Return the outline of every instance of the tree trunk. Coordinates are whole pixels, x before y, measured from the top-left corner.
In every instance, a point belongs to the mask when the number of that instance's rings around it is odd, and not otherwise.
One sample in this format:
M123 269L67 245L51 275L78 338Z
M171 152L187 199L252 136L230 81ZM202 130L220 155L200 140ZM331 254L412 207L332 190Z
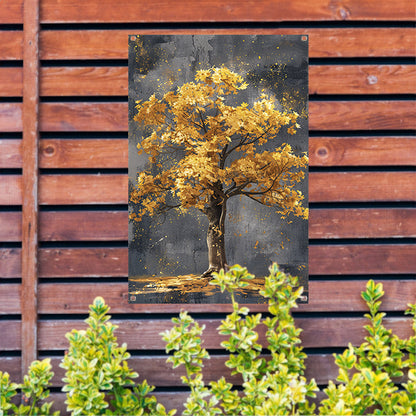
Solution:
M210 205L205 211L209 221L207 236L208 255L209 265L207 270L202 275L202 277L211 276L213 272L218 272L222 269L225 269L227 265L225 249L225 226L226 206L226 202L221 199L212 198Z

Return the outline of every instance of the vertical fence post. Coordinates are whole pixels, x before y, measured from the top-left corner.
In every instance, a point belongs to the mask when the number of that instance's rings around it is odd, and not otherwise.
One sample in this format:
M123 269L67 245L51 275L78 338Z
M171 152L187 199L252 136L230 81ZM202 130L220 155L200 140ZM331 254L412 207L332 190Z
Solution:
M39 115L39 0L25 0L23 6L23 90L23 126L22 155L23 161L22 184L22 286L21 294L22 316L22 374L26 373L29 365L37 356L37 302L38 238L38 160L39 130L38 125Z

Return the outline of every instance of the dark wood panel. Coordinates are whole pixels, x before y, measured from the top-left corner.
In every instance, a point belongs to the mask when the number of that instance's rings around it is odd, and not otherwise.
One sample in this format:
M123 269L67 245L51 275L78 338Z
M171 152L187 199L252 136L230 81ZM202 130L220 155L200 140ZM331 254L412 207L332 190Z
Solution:
M127 275L127 249L123 248L106 248L102 249L41 249L39 263L39 277L64 277L83 276L99 278L102 277L123 277ZM76 288L72 295L77 296ZM66 296L72 296L69 292Z
M213 34L252 34L305 34L309 36L309 56L314 58L319 57L384 57L393 56L411 57L415 55L414 46L416 39L416 30L412 28L323 28L300 28L291 29L284 28L270 29L212 29L164 30L141 29L135 31L144 34ZM128 34L132 34L132 30L81 30L77 31L69 30L49 30L41 32L41 58L46 60L67 59L127 59L128 50L127 45Z
M4 30L0 30L0 60L22 60L23 56L23 31ZM6 2L2 2L0 5L6 4Z
M416 164L416 137L311 137L309 140L309 156L310 166L412 166Z
M0 138L0 169L15 168L22 168L22 162L21 145L22 141L18 139L9 139L1 140Z
M106 302L111 308L111 313L156 313L161 311L161 304L128 304L128 286L126 281L122 283L84 283L80 284L70 283L48 283L39 285L39 312L45 314L66 313L70 314L85 313L90 305L98 294L104 298ZM299 311L304 312L363 312L367 311L366 305L361 298L361 292L365 290L366 281L309 281L309 303L299 305ZM416 302L416 281L398 279L382 281L385 293L382 302L382 311L403 311L407 309L407 304ZM188 312L232 312L231 304L206 304L202 305L190 304L185 306ZM178 313L184 306L180 304L164 304L163 313ZM250 311L267 311L266 305L260 305L250 304L249 307ZM15 287L9 289L6 287L5 292L16 291ZM68 296L67 293L77 293L77 296ZM16 306L13 310L18 310Z
M0 132L22 132L22 103L0 103Z
M387 244L377 245L347 245L323 246L317 246L313 245L309 247L309 274L314 275L369 274L409 274L416 273L415 252L415 245L409 244L399 244L395 245Z
M414 260L415 245L409 244L371 244L352 245L310 245L309 250L309 274L314 275L370 274L410 274L416 272L416 266ZM39 277L45 277L127 277L128 253L126 248L63 248L61 249L40 249ZM9 278L20 277L21 272L20 255L20 249L0 249L0 278Z
M297 326L303 329L301 336L304 348L339 347L346 347L350 341L354 346L363 343L366 332L363 327L368 321L364 318L299 318L295 320ZM165 344L161 338L160 333L172 327L171 320L156 319L123 321L114 319L113 323L119 326L115 333L120 344L126 342L130 350L164 350ZM64 335L74 328L81 329L85 328L85 324L81 321L71 320L50 320L39 322L39 350L64 350L68 348L68 342ZM201 325L205 325L203 339L205 348L214 349L221 349L220 343L227 337L218 335L216 329L220 324L221 320L211 319L197 320ZM399 336L405 338L412 336L411 318L385 318L384 322L386 327L393 330ZM265 345L265 326L260 326L259 331L259 342Z
M183 367L176 369L172 369L172 364L166 362L168 355L157 355L153 356L132 357L128 360L128 364L131 369L139 374L139 380L146 380L150 385L154 385L160 387L169 387L181 385L181 376L185 374ZM335 364L333 354L311 354L305 361L306 369L305 376L308 380L314 378L319 385L327 384L329 380L335 380L338 375L338 368ZM218 356L212 355L209 360L204 361L203 376L206 383L211 381L218 380L223 376L230 382L237 386L242 384L242 378L238 375L231 375L231 370L225 366L226 356ZM20 364L20 357L0 357L0 367L3 371L7 371L14 382L20 382L21 378L20 374L15 370ZM65 375L65 370L59 367L63 357L50 357L51 361L52 369L55 374L51 381L52 387L63 387L62 379Z
M0 334L7 334L7 336L0 336L0 351L16 351L21 349L21 321L17 320L0 320Z
M416 137L397 137L310 137L309 142L309 152L310 166L414 166L416 158ZM124 139L42 139L40 145L40 168L128 168L128 141ZM0 168L22 168L21 153L21 140L9 139L11 140L0 140Z
M314 209L310 210L309 227L309 239L370 238L409 238L416 237L416 210L409 208L383 208L363 209ZM128 211L48 211L40 213L40 224L39 237L41 241L126 241L128 237ZM21 241L21 212L0 212L0 241L9 242L16 242Z
M416 209L407 208L386 209L388 208L375 208L373 209L314 209L310 210L309 224L309 238L314 239L326 238L330 239L345 238L397 238L416 237Z
M314 172L309 174L309 202L391 201L416 201L416 191L415 186L416 172L404 172ZM128 187L127 175L120 174L72 175L43 175L40 179L40 201L41 205L107 204L126 204L128 199L127 191ZM1 178L0 185L0 205L21 205L21 177L17 175L6 175Z
M296 318L295 322L297 326L303 329L301 336L304 348L341 347L345 347L350 343L357 346L363 342L366 332L363 327L368 321L364 318ZM130 350L164 350L165 344L161 338L160 333L172 327L171 320L152 319L132 321L134 320L124 321L113 319L113 323L119 326L115 333L120 344L127 343ZM79 320L44 320L38 322L39 330L38 347L40 351L67 350L68 342L64 335L74 329L84 329L86 324ZM0 338L0 351L15 351L20 350L21 334L21 322L16 320L2 320L0 324L0 332L9 336ZM201 325L205 325L203 339L205 348L214 349L219 349L221 341L227 338L218 335L216 329L220 324L220 320L211 319L197 320ZM392 330L401 338L407 338L412 335L411 318L385 318L384 322L386 327ZM259 331L259 342L265 345L265 326L260 326Z
M385 94L416 93L416 75L415 66L409 65L337 65L333 66L319 65L309 67L309 94ZM41 96L119 96L128 94L128 67L44 67L41 72ZM0 85L5 87L1 94L5 96L19 95L20 87L19 71L11 68L0 68ZM14 83L10 84L12 78Z
M18 68L0 67L0 97L22 97L23 87L23 79L22 68Z
M0 284L0 304L1 306L0 311L0 315L4 315L21 314L21 284L6 284Z
M309 105L309 115L310 119L309 130L374 130L415 129L416 107L412 101L324 101L312 101Z
M21 212L4 212L0 212L0 242L16 242L21 241L22 235L22 230L21 221L22 219Z
M310 173L309 196L309 202L351 201L416 201L416 189L414 185L416 181L416 172L333 172L329 173L319 172Z
M354 130L381 129L385 130L398 129L415 129L416 110L413 101L312 101L309 106L310 116L309 130ZM117 103L42 103L40 113L40 125L41 131L127 131L127 103ZM18 109L13 106L13 114Z
M128 164L128 141L125 139L67 139L62 140L58 139L42 139L40 146L40 166L43 168L95 168L127 168Z
M346 20L373 21L412 20L414 16L414 4L409 0L397 0L394 8L388 3L381 3L374 0L345 0L342 4L330 2L326 0L314 0L313 6L306 0L293 0L289 2L280 2L276 0L258 0L254 3L246 0L241 1L231 0L224 2L217 0L202 1L198 0L177 0L173 8L171 2L164 0L155 1L150 4L131 0L125 0L122 8L115 0L90 0L83 5L81 13L78 0L63 0L58 3L53 0L44 0L41 4L41 23L74 22L89 22L100 23L117 22L121 23L128 22L193 22L212 21L223 22L238 21L242 22L251 21L267 22L321 20Z
M416 75L415 66L411 65L345 65L327 66L321 65L317 66L311 65L309 68L309 94L397 94L416 93Z
M21 205L22 201L21 189L22 185L21 176L19 175L5 175L0 178L0 205Z
M23 23L23 0L9 0L0 2L0 24L19 23Z

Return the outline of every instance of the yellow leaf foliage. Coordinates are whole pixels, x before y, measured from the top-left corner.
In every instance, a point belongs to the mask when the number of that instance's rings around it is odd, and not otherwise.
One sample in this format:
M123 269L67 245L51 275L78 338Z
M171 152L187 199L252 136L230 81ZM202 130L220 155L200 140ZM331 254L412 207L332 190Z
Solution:
M194 82L189 82L159 98L154 94L146 101L136 103L137 113L133 120L152 128L151 133L144 137L138 146L139 151L148 154L152 166L138 175L136 186L131 195L131 201L141 205L135 217L138 221L146 213L150 215L173 208L187 209L194 206L204 212L212 196L225 203L231 196L244 195L265 205L272 206L284 217L290 213L303 218L308 218L308 209L302 206L303 194L294 187L304 178L308 162L307 155L297 156L289 144L282 144L272 151L264 150L264 145L277 136L283 126L291 134L295 134L299 126L297 122L299 115L295 112L279 111L274 99L264 94L250 107L246 102L235 106L227 104L227 97L247 88L242 77L224 67L197 71Z

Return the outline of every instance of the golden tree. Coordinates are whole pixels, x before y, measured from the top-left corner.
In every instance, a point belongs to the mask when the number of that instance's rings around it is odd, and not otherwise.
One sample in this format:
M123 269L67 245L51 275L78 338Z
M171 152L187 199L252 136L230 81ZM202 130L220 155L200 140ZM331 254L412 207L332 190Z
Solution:
M289 144L282 144L271 151L265 149L265 144L276 137L281 129L285 127L292 136L299 127L297 120L299 116L296 112L279 111L274 99L262 94L252 106L244 102L238 105L232 105L230 98L248 87L242 77L224 67L197 71L194 82L185 83L175 91L168 92L160 99L153 95L145 102L137 101L135 121L143 124L145 134L138 146L139 154L143 152L149 155L150 168L139 173L130 197L131 202L138 204L138 208L130 217L139 221L144 214L153 215L172 209L186 210L196 208L206 215L209 223L207 237L209 267L201 276L208 276L213 272L226 267L225 237L225 222L228 199L238 195L247 197L263 205L276 207L276 211L285 217L290 213L307 219L309 210L302 206L303 194L294 186L304 178L308 160L306 155L296 155Z

